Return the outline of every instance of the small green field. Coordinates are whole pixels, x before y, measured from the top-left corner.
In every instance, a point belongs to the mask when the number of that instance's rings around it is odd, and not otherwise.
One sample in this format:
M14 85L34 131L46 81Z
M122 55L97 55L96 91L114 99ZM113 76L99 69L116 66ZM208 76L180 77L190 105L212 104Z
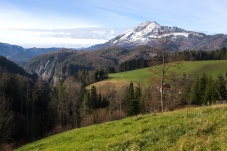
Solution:
M178 75L183 75L183 74L195 76L202 74L204 71L208 75L214 76L214 77L219 75L220 74L225 75L227 71L227 60L214 60L210 61L187 61L181 62L176 65L172 64L174 65L169 69L173 71ZM110 74L108 75L109 79L93 84L91 85L96 85L94 86L99 87L103 85L110 85L110 84L119 86L123 85L127 85L130 81L131 82L139 84L146 85L150 77L153 77L158 75L158 70L153 68L156 68L154 67L151 67L147 68L130 71L117 73Z
M217 106L192 108L170 112L162 113L154 113L147 115L140 115L117 121L109 122L97 125L95 125L69 131L46 138L19 148L18 151L39 150L56 151L60 150L62 151L77 150L81 151L92 150L98 151L107 150L142 150L146 151L163 150L167 150L171 151L182 150L188 151L195 150L227 150L227 105L215 105Z

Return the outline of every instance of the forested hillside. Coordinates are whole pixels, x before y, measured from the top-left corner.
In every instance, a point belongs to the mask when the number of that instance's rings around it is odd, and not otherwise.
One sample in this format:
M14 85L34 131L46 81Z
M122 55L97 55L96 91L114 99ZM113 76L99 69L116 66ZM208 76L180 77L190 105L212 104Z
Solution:
M13 147L19 146L24 143L30 140L44 136L53 126L53 122L50 122L51 109L49 105L50 99L49 95L51 90L48 84L42 80L38 79L38 75L31 75L18 66L14 63L10 61L3 57L0 57L0 112L0 144L13 142Z

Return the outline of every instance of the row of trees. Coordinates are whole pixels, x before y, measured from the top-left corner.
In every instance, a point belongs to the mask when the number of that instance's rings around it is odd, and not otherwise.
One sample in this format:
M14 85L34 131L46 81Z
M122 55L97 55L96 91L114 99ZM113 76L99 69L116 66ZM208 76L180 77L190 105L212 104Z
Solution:
M150 61L142 59L141 59L138 59L134 60L130 60L123 62L116 67L117 68L116 71L121 72L133 70L147 67L149 66L148 62Z
M210 51L202 50L196 51L192 51L186 50L178 53L178 57L180 57L184 60L187 61L204 60L227 60L227 50L224 46L222 49L219 49Z
M204 72L203 75L201 77L197 77L191 89L191 102L194 104L202 105L207 105L215 103L217 101L222 101L227 99L226 83L224 77L220 75L219 75L217 79L214 79L210 76L209 78Z
M96 70L82 70L77 72L74 76L74 78L78 81L79 81L85 85L87 85L103 80L107 78L106 73L106 71L102 69L98 70L98 69Z

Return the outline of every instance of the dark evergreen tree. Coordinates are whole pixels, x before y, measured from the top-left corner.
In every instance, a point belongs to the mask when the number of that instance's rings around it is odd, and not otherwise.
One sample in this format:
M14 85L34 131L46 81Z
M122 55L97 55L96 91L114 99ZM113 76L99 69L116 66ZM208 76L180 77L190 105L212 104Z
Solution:
M109 106L109 103L107 99L103 98L102 99L100 106L101 108L105 108Z
M92 103L91 106L93 109L97 109L98 107L98 97L96 87L93 85L91 88L91 97L90 98Z
M128 92L127 96L128 94L127 101L127 112L129 116L135 115L134 114L134 86L132 82L131 82L129 86Z
M200 94L201 99L201 103L204 104L206 103L206 99L204 95L205 95L205 90L208 82L208 78L205 72L204 72L201 77L199 82L199 86L198 89L200 90L198 90Z
M180 88L178 92L180 97L180 103L183 104L189 104L191 103L190 100L191 102L190 97L190 93L192 86L192 85L194 81L186 76L186 74L184 73L182 78L179 79Z
M226 60L227 58L227 50L224 46L220 51L220 59L222 60Z
M116 72L115 67L108 67L107 72L108 73L115 73Z
M193 85L192 86L190 93L191 93L191 97L190 97L191 99L191 103L194 104L199 104L197 105L201 104L201 92L199 91L200 89L199 90L200 81L199 77L197 77Z
M128 89L128 93L126 99L127 99L126 103L127 103L126 107L127 105L127 113L130 117L131 116L135 115L139 113L139 102L138 98L139 99L141 95L139 88L137 91L137 98L136 100L135 95L134 86L132 82L131 82Z
M141 101L142 94L140 86L139 86L135 88L134 101L133 105L134 107L134 113L135 115L139 113L140 113Z
M99 71L97 69L95 72L94 78L95 76L95 80L96 82L99 81Z
M99 81L100 81L104 79L104 74L105 76L104 70L100 70L99 73Z
M203 100L203 104L209 105L210 104L215 102L218 98L218 93L217 88L215 82L212 77L209 77L207 81L206 87L204 91Z
M98 96L97 108L100 108L101 106L102 101L102 97L100 93Z
M227 99L227 95L226 82L223 76L219 75L216 84L217 82L217 90L219 95L219 99L222 100L226 100Z
M129 86L129 98L133 99L134 97L134 84L131 82Z

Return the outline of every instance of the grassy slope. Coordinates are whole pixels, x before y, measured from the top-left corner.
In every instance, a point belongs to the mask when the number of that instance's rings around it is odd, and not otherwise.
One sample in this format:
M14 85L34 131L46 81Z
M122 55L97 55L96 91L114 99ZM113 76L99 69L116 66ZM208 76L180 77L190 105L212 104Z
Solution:
M202 73L205 72L209 75L214 76L216 76L220 74L224 75L226 73L227 69L227 60L219 60L217 61L191 61L181 62L177 67L173 67L172 70L177 71L175 72L179 75L182 75L183 73L191 75L197 75ZM118 73L110 74L109 75L109 79L93 84L98 87L107 83L110 84L117 85L121 84L120 85L128 84L128 82L140 83L144 84L147 83L148 79L153 76L155 76L155 74L148 68L143 68L145 69L140 69L131 71Z
M17 149L22 151L27 150L48 150L52 151L59 150L124 150L128 149L131 150L202 150L227 150L227 105L218 105L220 106L202 107L171 112L136 116L117 121L109 122L106 123L73 130L49 137Z

